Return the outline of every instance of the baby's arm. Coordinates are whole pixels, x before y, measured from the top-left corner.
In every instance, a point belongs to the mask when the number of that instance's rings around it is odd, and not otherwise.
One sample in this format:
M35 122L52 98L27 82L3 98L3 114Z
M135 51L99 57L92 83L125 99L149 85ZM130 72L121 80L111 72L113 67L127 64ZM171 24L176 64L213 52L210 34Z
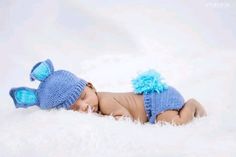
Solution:
M100 104L100 109L101 109L103 114L106 115L111 115L117 120L123 117L130 118L133 120L133 116L130 113L127 108L126 108L117 101L112 97L107 97L101 101Z
M159 121L164 122L175 123L173 124L180 125L185 124L191 121L192 121L193 117L199 117L206 116L206 113L204 109L200 103L194 99L190 99L185 103L183 107L180 111L170 110L164 112L158 115L156 119L157 123Z
M120 110L120 111L115 113L113 116L114 116L116 120L119 120L121 118L131 118L133 121L133 117L132 116L127 109L123 109L125 110Z
M113 115L117 121L118 120L121 118L131 118L133 121L133 118L129 111L127 110L129 109L127 109L123 106L119 104L119 106L113 113Z

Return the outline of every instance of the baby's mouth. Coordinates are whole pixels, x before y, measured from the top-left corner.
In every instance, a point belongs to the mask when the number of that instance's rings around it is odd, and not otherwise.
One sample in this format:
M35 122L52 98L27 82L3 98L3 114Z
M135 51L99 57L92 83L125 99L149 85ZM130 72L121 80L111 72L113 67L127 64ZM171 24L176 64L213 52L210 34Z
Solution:
M93 105L88 105L88 109L87 112L89 113L96 112L96 107L91 106Z

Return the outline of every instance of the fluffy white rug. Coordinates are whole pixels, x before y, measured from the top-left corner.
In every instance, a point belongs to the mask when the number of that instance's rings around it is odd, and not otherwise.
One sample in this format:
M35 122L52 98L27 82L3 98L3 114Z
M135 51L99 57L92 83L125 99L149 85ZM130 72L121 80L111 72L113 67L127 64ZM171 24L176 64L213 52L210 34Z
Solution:
M35 107L15 110L13 102L9 102L9 106L4 105L5 109L1 109L0 118L1 129L0 130L0 148L1 156L104 156L149 156L153 155L168 156L215 156L232 156L235 152L235 139L236 135L235 131L236 127L234 120L236 117L234 113L235 107L228 92L234 92L229 87L233 84L227 75L222 75L223 71L233 72L232 66L229 65L230 58L224 61L205 55L204 59L197 59L187 60L176 57L168 57L164 55L146 54L146 56L118 55L120 56L102 56L95 60L90 59L79 64L80 68L79 76L93 82L98 91L131 91L130 80L135 73L148 67L160 70L163 74L168 82L178 88L186 98L195 97L203 104L208 112L208 117L200 119L196 119L188 125L179 127L168 125L161 126L160 124L152 125L148 123L144 125L127 121L115 121L111 116L101 117L94 115L62 110L42 111Z

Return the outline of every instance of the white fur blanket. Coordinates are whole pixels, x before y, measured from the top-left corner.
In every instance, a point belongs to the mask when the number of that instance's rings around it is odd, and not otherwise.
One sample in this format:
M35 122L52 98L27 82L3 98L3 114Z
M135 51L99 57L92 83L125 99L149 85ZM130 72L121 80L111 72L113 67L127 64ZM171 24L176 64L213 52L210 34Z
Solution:
M132 1L108 3L104 1L98 2L89 0L83 1L36 1L23 0L19 1L0 2L0 16L2 33L0 39L0 51L3 57L0 68L2 73L0 80L1 86L0 94L2 103L0 109L0 157L78 157L98 157L102 156L133 157L159 156L164 157L195 157L199 156L203 157L233 157L236 153L236 118L234 101L236 72L235 53L231 50L235 49L235 36L229 32L236 28L231 21L230 13L233 6L229 1L225 8L213 8L217 5L201 1L183 4L175 3L171 5L163 2L159 4L153 1L137 4ZM128 121L115 121L111 116L101 117L91 114L83 114L71 111L59 110L43 111L36 107L25 109L16 109L8 93L11 87L22 86L37 87L38 83L29 81L29 74L32 67L35 63L50 57L56 69L66 69L93 83L98 91L106 91L121 92L132 91L130 81L139 72L152 68L157 70L163 75L167 82L177 88L186 99L193 97L199 100L209 113L207 118L196 119L190 124L183 126L141 124ZM227 9L219 17L218 9ZM203 10L197 14L198 9Z

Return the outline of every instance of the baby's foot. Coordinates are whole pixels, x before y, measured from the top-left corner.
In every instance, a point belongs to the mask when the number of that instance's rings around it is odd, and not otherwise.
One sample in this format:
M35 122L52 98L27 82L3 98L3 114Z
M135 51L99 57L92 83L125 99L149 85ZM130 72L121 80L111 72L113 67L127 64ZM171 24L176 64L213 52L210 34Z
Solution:
M207 116L207 113L204 108L199 102L194 99L193 100L193 101L196 107L195 114L194 112L194 117L200 117Z
M193 112L194 117L202 117L207 115L206 111L205 110L201 104L196 100L192 98L193 99L189 99L186 103L186 105L190 105L191 106L194 113Z

